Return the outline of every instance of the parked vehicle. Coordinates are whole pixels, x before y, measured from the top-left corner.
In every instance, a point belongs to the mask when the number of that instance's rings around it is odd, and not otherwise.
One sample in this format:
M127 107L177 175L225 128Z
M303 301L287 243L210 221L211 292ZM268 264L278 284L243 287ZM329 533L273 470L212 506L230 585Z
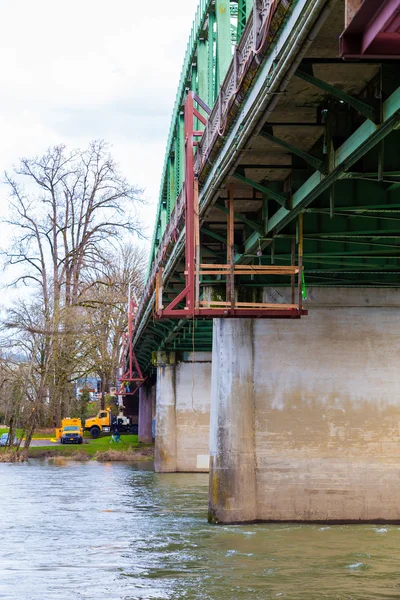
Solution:
M83 438L81 429L77 426L68 426L64 427L60 440L61 444L73 443L82 444L83 442Z
M89 431L93 438L98 438L101 433L110 434L114 425L117 424L119 433L132 433L133 426L130 418L123 415L122 411L116 416L112 415L111 407L105 408L107 409L102 410L94 417L89 418L85 420L84 429L85 431Z
M56 439L60 441L62 444L69 443L76 443L81 444L83 441L83 432L81 420L77 418L66 418L62 420L61 427L56 429Z
M2 433L0 437L0 446L5 446L9 445L9 433ZM14 440L13 445L17 445L18 441L17 437L14 437Z

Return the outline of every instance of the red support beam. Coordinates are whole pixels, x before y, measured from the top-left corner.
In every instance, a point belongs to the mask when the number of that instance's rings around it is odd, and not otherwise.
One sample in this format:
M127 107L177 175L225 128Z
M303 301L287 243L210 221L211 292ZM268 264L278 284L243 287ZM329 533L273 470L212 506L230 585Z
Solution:
M143 384L146 379L143 375L142 371L133 349L133 324L135 316L135 310L137 307L136 303L130 298L128 308L128 332L122 334L122 345L121 358L122 362L121 366L123 375L120 378L121 383L130 382L135 383L137 387L134 392ZM121 395L127 394L125 393L123 385L120 390L116 394ZM126 361L128 361L128 371L124 370L126 365ZM135 372L139 376L135 377Z
M300 300L297 306L278 305L266 306L261 303L239 308L240 302L236 307L235 302L234 275L235 271L234 254L234 187L230 185L227 248L227 259L229 270L227 281L227 306L201 306L200 295L200 266L200 250L199 218L198 197L198 183L194 169L194 148L197 144L193 139L199 132L194 130L194 118L199 118L199 114L195 107L194 102L200 103L194 93L190 91L187 96L184 108L185 154L185 182L184 186L185 212L185 288L164 308L162 304L163 276L163 268L159 268L156 278L156 302L155 317L159 319L166 318L192 318L196 317L205 318L229 317L242 318L250 317L259 318L283 318L296 319L308 313L303 309ZM187 302L184 308L176 308L183 299Z
M400 0L346 0L346 28L340 39L340 53L345 58L400 58Z

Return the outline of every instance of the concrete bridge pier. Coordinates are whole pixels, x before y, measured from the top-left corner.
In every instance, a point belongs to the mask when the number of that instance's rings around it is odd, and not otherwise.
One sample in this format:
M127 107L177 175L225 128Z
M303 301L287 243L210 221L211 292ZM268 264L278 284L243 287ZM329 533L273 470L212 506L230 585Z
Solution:
M152 391L150 386L143 384L139 390L139 404L138 427L138 436L139 442L146 444L152 444Z
M211 352L183 352L178 355L174 352L158 352L157 357L156 411L155 466L156 472L207 472L209 468L209 432L210 410L211 362Z
M157 355L157 376L156 399L156 427L155 450L155 468L156 472L176 472L177 468L177 451L176 428L176 409L175 352L159 352Z
M254 442L253 341L253 321L249 319L215 319L213 331L213 353L210 428L210 482L209 521L227 523L253 521L257 519L256 504L255 455Z
M211 521L224 523L260 521L351 522L400 522L400 377L398 368L400 351L400 291L383 289L338 289L316 288L308 290L309 316L299 320L266 320L218 319L214 321L211 407L209 516Z

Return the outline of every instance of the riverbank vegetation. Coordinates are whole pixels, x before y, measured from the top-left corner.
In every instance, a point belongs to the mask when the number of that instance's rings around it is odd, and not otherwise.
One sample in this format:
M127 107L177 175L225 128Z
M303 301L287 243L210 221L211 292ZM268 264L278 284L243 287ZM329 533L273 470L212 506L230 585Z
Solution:
M78 446L74 445L57 445L53 444L46 446L30 447L24 456L17 452L16 448L0 448L0 462L12 462L38 458L46 458L63 457L75 460L83 461L88 460L111 461L126 461L151 460L154 456L154 447L151 445L145 445L139 444L137 435L126 435L121 437L118 443L114 441L111 436L103 437L93 440L85 440L84 444Z
M127 181L111 156L107 144L93 141L86 150L69 151L63 146L52 147L41 157L22 160L14 172L5 174L5 183L9 191L9 210L2 223L9 234L2 248L3 266L13 278L7 288L13 290L14 301L3 306L0 330L0 421L8 424L11 444L16 433L26 443L18 446L16 453L23 458L28 456L30 443L37 428L59 426L62 418L68 416L83 416L87 405L74 392L74 384L81 377L93 375L101 379L101 408L105 406L105 396L116 383L115 379L121 350L121 336L126 326L128 289L139 296L143 286L145 258L142 251L124 240L143 236L138 212L143 202L141 190Z

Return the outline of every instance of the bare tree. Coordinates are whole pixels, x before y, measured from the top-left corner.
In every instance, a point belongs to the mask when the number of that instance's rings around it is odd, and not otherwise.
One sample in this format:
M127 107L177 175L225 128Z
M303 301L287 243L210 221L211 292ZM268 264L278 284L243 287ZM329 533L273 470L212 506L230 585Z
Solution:
M25 328L42 337L34 352L40 351L45 362L43 389L48 390L54 423L58 423L72 394L72 380L78 364L83 358L82 335L81 300L87 293L87 273L98 268L104 262L120 233L127 232L142 235L136 208L141 201L141 190L128 183L111 157L108 146L103 142L92 142L87 150L68 152L64 146L51 147L42 158L23 159L13 175L6 173L5 180L10 192L10 215L4 222L13 229L13 240L4 251L5 265L18 270L12 285L24 284L31 287L36 298L19 314L21 306L8 316L8 327L20 332ZM39 304L40 318L36 318L36 324L29 323L30 306Z
M27 457L33 434L44 407L40 389L40 383L30 363L23 362L10 357L2 357L0 371L0 403L9 426L8 439L8 446L13 446L18 427L22 428L13 458L19 460Z
M127 321L127 307L129 290L139 296L143 290L144 280L144 266L146 262L145 252L131 245L127 245L121 248L120 252L114 252L109 255L104 262L100 272L92 273L92 278L87 281L86 293L81 297L81 304L86 313L88 338L87 343L88 369L100 377L102 384L102 408L105 403L104 397L115 383L116 375L120 357L122 338L122 334L126 327Z

